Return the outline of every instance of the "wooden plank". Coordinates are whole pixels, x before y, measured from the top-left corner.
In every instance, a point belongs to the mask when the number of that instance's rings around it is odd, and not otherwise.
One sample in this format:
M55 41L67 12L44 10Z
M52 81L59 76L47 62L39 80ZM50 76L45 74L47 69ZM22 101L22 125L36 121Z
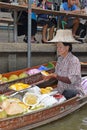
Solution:
M49 14L57 16L62 16L60 15L65 16L66 15L68 17L75 17L87 19L87 14L83 13L80 14L74 13L67 11L66 12L62 11L58 11L48 10L44 10L40 8L36 7L38 8L32 8L32 11L37 13L38 14Z
M60 15L65 16L66 15L68 17L77 17L87 19L87 14L83 13L77 14L78 13L74 13L67 11L66 12L60 11L48 10L44 10L40 8L36 7L37 8L32 8L32 11L38 14L49 14L57 16L62 16ZM21 10L21 11L26 10L24 11L28 10L28 6L26 5L15 5L8 3L0 2L0 8L4 8L18 11Z
M9 4L11 3L0 2L0 8L10 9L13 10L18 10L16 11L21 10L27 10L29 8L27 6L17 5Z
M13 24L13 19L7 18L0 18L0 23L4 23Z

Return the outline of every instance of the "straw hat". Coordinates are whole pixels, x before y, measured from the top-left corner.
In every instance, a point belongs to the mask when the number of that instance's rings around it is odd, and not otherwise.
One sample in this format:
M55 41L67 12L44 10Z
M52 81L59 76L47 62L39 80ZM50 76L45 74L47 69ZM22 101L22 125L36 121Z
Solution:
M73 34L72 36L72 31L68 29L60 29L58 30L57 31L57 32L53 39L50 41L48 42L61 42L74 43L78 43L78 41L74 39Z

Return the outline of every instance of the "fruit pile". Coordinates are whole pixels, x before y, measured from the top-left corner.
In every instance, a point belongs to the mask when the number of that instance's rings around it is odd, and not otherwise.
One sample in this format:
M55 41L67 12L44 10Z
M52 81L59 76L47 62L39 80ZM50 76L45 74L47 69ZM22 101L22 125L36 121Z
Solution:
M25 95L24 95L23 99L20 100L20 99L12 97L7 97L4 95L0 95L0 118L6 118L10 116L18 115L30 112L33 110L37 110L46 107L42 104L39 104L39 102L36 106L37 98L33 93L33 95L29 94ZM32 106L33 105L35 106Z
M20 73L19 75L13 74L8 77L8 78L4 76L3 77L1 73L0 75L0 83L4 83L12 81L23 78L28 77L28 74L25 72Z
M12 74L8 77L4 76L1 75L3 74L0 74L0 81L1 85L3 83L9 82L23 78L25 78L29 76L30 76L28 72L28 71L24 72L23 72L18 75L14 74ZM45 71L41 71L41 74L47 76L49 75L49 73Z
M16 83L12 85L9 87L9 88L13 90L18 91L31 87L29 84L21 83Z
M3 95L0 95L0 118L4 118L14 115L21 114L25 112L27 112L29 107L25 105L22 101L16 98L9 98Z
M40 88L37 86L35 86L30 88L29 87L28 91L21 91L21 94L20 92L14 93L11 95L10 96L0 95L0 118L6 118L10 116L14 116L18 115L17 116L21 114L30 113L34 111L40 110L53 105L56 104L60 103L64 101L65 101L65 100L64 96L62 99L58 96L60 95L56 93L56 96L55 93L52 95L49 94L52 93L53 89L51 86L49 86L44 88ZM30 85L22 83L21 83L17 83L10 86L10 88L13 88L15 90L20 90L24 88L24 89ZM58 100L55 99L58 98ZM41 93L38 93L39 92Z
M41 88L40 90L41 94L46 94L50 93L53 89L52 87L48 87L44 88Z

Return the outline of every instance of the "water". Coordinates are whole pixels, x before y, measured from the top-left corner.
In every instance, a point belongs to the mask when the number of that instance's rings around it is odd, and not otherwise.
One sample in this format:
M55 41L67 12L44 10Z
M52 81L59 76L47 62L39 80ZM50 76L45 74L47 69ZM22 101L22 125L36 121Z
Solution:
M82 108L81 108L73 113L65 117L60 120L58 120L54 122L48 124L34 129L32 130L87 130L87 105L85 106Z

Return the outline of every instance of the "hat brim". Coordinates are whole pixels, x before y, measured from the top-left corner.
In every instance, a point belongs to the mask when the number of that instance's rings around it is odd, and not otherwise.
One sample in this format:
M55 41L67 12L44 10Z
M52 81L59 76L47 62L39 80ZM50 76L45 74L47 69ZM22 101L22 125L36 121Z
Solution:
M73 37L72 32L72 31L67 29L63 30L64 29L60 29L58 30L57 31L57 32L53 39L47 42L56 43L60 42L73 43L71 44L77 43L81 43Z
M64 42L73 44L80 43L80 41L75 40L71 41L67 40L68 41L57 40L53 40L55 39L48 41L48 43L57 43Z

